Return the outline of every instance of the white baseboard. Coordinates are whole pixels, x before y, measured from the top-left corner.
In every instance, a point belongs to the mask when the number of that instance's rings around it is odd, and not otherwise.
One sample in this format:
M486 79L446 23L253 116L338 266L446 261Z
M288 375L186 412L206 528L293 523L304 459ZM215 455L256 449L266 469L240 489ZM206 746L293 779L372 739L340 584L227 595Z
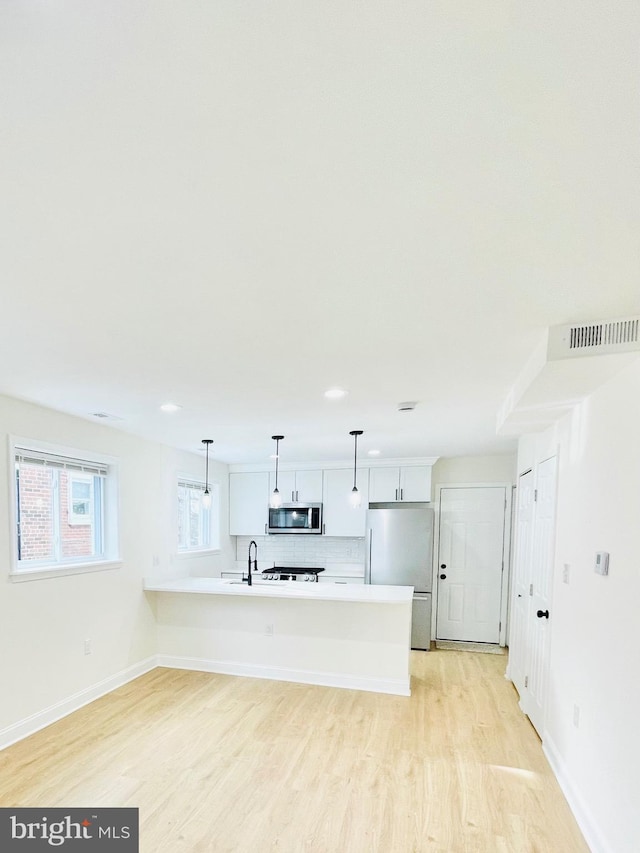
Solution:
M343 688L405 696L410 696L410 679L387 679L365 678L337 673L329 673L242 664L241 663L162 655L156 655L143 660L28 717L0 730L0 750L40 730L106 694L159 666L171 668L193 670Z
M128 682L148 672L157 666L156 656L152 656L125 669L42 710L1 730L0 731L0 750L40 730Z
M573 814L592 853L613 853L609 845L594 820L580 793L568 772L566 766L555 745L546 733L543 739L543 751L553 771Z
M338 673L321 672L275 667L245 664L237 662L222 661L167 655L157 655L157 665L171 668L184 669L283 681L359 690L405 696L410 696L410 679L378 679Z

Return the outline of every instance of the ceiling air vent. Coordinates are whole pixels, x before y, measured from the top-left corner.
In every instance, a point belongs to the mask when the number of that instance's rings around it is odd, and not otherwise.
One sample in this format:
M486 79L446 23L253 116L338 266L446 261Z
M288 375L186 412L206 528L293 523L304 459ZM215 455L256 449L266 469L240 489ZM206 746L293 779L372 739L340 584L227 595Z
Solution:
M584 324L574 324L550 327L549 331L548 344L548 360L640 351L640 317L622 319Z

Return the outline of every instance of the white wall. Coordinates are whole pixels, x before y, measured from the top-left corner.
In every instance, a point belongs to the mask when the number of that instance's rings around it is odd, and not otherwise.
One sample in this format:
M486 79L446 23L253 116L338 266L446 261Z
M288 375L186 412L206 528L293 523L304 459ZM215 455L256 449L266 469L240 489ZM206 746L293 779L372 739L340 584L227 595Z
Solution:
M483 483L490 483L515 482L516 464L516 452L507 455L469 456L441 458L433 466L432 479L433 488L439 485Z
M521 440L518 467L520 471L543 459L556 445L559 450L557 525L552 604L549 700L543 741L565 781L569 798L586 822L587 836L594 850L628 853L640 850L640 736L637 731L640 706L640 668L637 655L640 596L640 360L601 387L553 429L539 436L528 436ZM610 576L601 577L593 571L596 550L610 552ZM570 564L570 584L562 583L563 564ZM574 708L579 707L579 728L573 725Z
M221 529L222 553L204 558L176 558L176 532L175 485L177 472L203 474L203 461L198 454L183 453L80 418L76 418L10 398L0 396L0 647L4 650L0 658L0 738L27 717L41 714L54 706L145 661L156 653L156 626L151 600L142 590L143 576L189 574L198 561L210 568L236 558L228 531L227 467L214 462L211 478L220 482L222 508ZM11 467L7 440L10 435L31 438L116 457L119 461L120 491L120 536L123 565L120 569L15 583L9 580L11 536L9 513ZM92 639L93 654L84 656L84 638Z

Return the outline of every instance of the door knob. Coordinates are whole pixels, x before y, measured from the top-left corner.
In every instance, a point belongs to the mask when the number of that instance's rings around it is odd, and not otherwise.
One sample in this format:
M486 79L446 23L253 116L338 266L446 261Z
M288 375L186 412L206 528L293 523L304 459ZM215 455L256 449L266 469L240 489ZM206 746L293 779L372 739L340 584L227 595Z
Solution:
M444 580L445 578L446 580L446 576L445 574L441 574L439 577Z
M543 618L549 619L549 613L548 609L544 611L540 610L537 611L537 617L539 618Z

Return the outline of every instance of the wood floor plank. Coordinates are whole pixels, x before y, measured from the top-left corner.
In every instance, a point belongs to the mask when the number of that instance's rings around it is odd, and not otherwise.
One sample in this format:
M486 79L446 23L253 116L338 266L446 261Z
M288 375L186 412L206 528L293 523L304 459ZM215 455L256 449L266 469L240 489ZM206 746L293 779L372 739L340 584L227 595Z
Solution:
M441 853L589 853L542 751L538 737L519 709L513 687L504 679L505 657L439 649L429 653L412 652L412 694L411 698L186 671L158 668L0 753L0 806L134 806L140 809L142 853Z

